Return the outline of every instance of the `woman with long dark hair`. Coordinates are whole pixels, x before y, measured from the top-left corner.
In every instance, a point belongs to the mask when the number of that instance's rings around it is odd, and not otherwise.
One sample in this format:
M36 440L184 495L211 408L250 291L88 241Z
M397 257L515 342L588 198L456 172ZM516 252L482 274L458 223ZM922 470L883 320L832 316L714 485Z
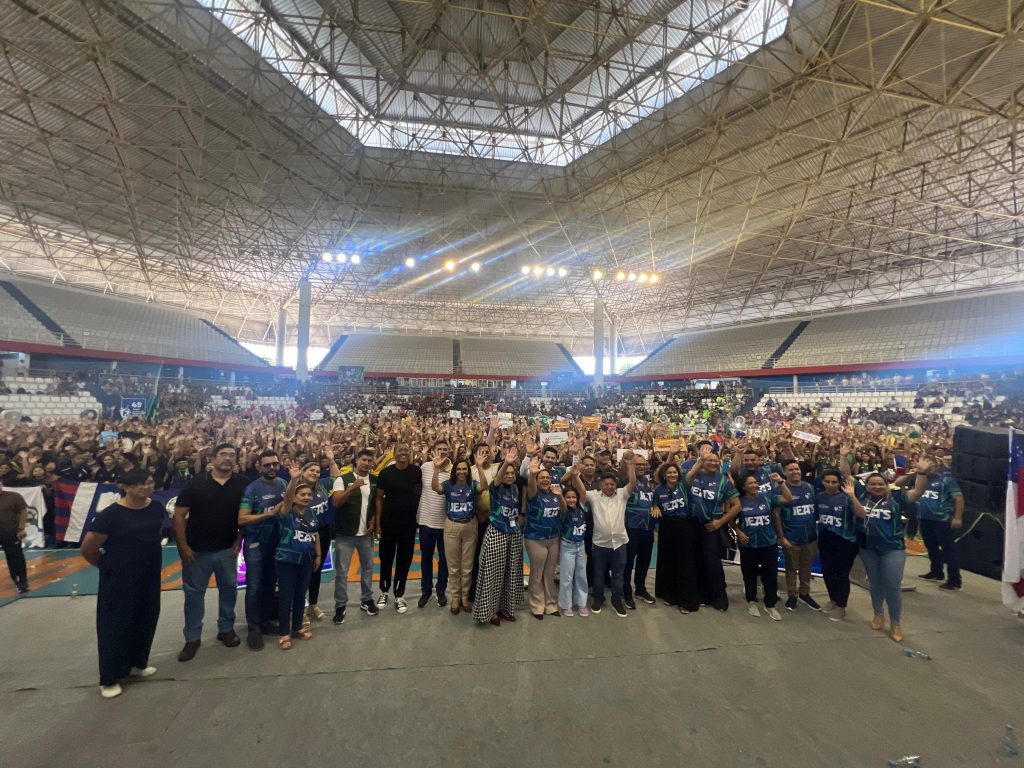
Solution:
M486 531L480 554L478 582L472 617L480 624L489 623L498 627L502 619L515 622L514 611L523 598L523 540L519 490L516 481L518 450L510 447L490 486L490 524Z
M687 490L682 480L682 472L675 460L660 465L655 475L656 484L652 508L652 517L659 520L658 554L655 578L655 596L671 606L677 606L683 614L699 610L698 569L700 561L700 523L690 514Z
M311 507L314 495L314 486L303 479L301 474L291 482L277 513L281 524L280 538L275 555L278 585L279 648L286 651L292 647L292 638L310 640L313 634L303 623L303 611L305 604L305 596L312 572L320 565L319 523Z
M470 479L470 464L465 458L456 457L449 478L440 483L440 455L433 463L434 469L432 483L433 490L445 497L444 543L449 573L449 585L451 589L451 613L456 616L461 610L470 611L469 598L477 533L475 517L475 482Z

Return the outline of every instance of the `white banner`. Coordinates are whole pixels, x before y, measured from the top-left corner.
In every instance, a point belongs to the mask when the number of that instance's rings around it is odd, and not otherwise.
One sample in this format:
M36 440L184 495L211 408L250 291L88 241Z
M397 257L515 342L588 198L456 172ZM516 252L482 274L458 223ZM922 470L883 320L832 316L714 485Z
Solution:
M798 430L793 430L792 436L797 439L812 443L817 443L823 438L819 435Z
M568 433L564 431L560 431L556 432L544 432L540 433L540 444L547 446L553 446L562 444L568 442Z
M94 514L120 499L120 494L115 491L99 492L100 485L92 482L81 482L78 487L71 509L67 530L63 539L67 542L76 543L80 541L87 521Z
M26 538L22 541L22 546L27 549L43 548L45 544L45 539L43 531L43 518L46 512L45 500L40 486L32 486L30 487L6 487L4 489L17 493L23 497L28 508L26 528Z

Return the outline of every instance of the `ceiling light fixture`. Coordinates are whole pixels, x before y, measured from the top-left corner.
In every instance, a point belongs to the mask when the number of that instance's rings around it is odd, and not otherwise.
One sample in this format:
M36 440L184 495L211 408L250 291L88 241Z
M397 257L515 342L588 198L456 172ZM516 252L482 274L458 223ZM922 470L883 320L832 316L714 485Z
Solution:
M624 272L620 271L616 273L616 280L618 281L622 281L626 279L626 276Z
M449 272L453 272L456 266L456 262L453 260L449 260L445 262L444 268Z
M659 278L657 274L651 274L649 282L653 284L658 282Z
M543 275L544 271L542 267L540 266L536 266L533 268L533 272L534 276L539 277Z
M554 268L550 267L547 267L545 271L547 276L550 277L554 276L555 272Z
M629 272L627 276L627 280L632 282L636 280L636 274L632 272Z
M415 259L411 257L410 257L406 259L404 263L407 268L411 268L415 267Z
M350 261L352 265L353 264L357 265L361 263L361 258L358 254L354 254L350 257Z
M333 259L333 258L332 254L328 252L324 252L322 255L322 260L327 263L331 263Z
M527 265L521 268L521 272L524 276L528 276L531 272L531 267Z
M648 275L645 273L640 273L638 277L638 282L642 283L646 283L648 279Z
M558 268L558 273L559 277L566 277L567 273L567 269L563 268Z
M599 269L595 269L592 274L593 279L596 281L600 281L604 277L603 272Z
M471 270L474 272L479 272L481 268L481 264L478 262L473 262L471 265Z

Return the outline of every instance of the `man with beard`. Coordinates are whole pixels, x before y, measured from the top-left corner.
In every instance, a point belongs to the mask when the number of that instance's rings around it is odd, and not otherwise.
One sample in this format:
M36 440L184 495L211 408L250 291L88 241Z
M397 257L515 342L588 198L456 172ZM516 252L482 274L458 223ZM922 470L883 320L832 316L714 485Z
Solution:
M244 477L234 473L237 459L236 449L231 444L223 443L214 447L211 470L198 475L188 482L176 499L173 522L174 534L181 559L184 593L185 645L179 655L179 661L186 662L194 657L200 645L205 609L205 595L211 574L215 575L219 596L217 638L227 647L236 647L241 643L234 629L237 586L237 556L239 551L238 516L241 500L248 483Z
M273 602L276 577L274 559L279 536L279 525L276 505L282 501L287 485L278 475L280 461L276 452L267 449L259 455L256 462L260 477L247 485L238 512L238 524L243 533L243 555L246 566L246 592L244 600L248 630L247 642L252 651L263 648L262 633L271 631L270 620L273 616Z

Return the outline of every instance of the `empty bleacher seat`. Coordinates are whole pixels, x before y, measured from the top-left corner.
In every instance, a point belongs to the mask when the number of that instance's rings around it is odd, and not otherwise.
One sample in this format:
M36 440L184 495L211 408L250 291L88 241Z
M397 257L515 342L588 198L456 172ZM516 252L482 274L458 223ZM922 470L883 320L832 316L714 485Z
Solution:
M627 375L667 375L679 373L691 373L759 369L794 329L798 323L794 321L696 332L678 337L627 372Z
M476 338L464 338L460 340L462 368L464 374L522 377L543 377L562 372L574 372L575 368L557 344L549 341Z
M427 374L451 376L453 371L453 354L452 339L444 337L358 334L348 336L330 358L324 360L318 367L322 370L336 370L342 366L362 366L366 372L417 374Z

